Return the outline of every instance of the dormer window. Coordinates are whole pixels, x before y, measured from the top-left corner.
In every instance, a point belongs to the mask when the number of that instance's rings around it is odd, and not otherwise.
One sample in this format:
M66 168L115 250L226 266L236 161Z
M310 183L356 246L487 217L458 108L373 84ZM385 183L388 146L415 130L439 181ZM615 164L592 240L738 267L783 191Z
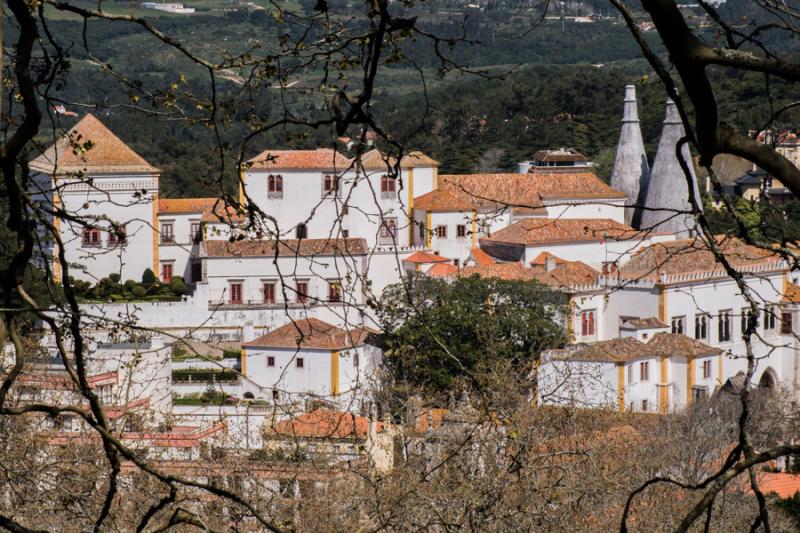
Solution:
M281 175L269 175L267 179L267 194L268 198L283 198L283 179Z
M394 198L396 195L396 178L388 175L383 175L381 178L381 196L384 198Z

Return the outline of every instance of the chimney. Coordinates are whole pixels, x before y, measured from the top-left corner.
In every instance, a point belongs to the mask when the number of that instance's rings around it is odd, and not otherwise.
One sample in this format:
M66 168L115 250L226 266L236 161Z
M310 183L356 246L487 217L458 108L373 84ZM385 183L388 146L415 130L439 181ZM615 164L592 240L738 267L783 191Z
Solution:
M675 233L677 238L684 238L691 234L695 227L695 222L690 213L689 190L686 178L676 154L677 143L684 135L684 128L676 106L672 100L668 98L663 128L652 170L650 181L646 194L644 205L647 209L642 211L640 228L660 232ZM688 144L684 144L681 151L681 158L688 166L695 197L700 201L698 185Z
M545 259L545 271L548 272L552 272L556 267L556 259L553 255L548 255Z
M624 105L621 131L610 182L612 188L625 193L626 197L625 222L637 228L640 216L638 206L641 206L650 178L650 171L644 147L639 121L635 85L627 85L625 89Z

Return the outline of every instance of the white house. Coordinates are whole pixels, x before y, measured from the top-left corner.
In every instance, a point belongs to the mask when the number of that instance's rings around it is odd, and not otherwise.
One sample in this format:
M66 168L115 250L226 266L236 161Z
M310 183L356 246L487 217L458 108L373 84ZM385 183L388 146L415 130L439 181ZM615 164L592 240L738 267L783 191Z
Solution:
M137 154L91 114L87 114L60 139L29 164L37 189L33 193L40 197L55 214L51 221L61 240L67 262L78 266L70 269L70 276L89 281L95 281L117 272L123 279L140 279L146 268L158 272L157 206L159 171ZM57 243L50 243L49 252L55 256L58 252ZM56 263L56 278L62 275Z
M308 400L315 400L334 405L346 411L357 411L368 408L374 374L382 358L382 351L369 339L373 332L360 326L340 328L314 318L309 318L288 323L258 338L243 344L242 373L248 380L246 387L256 398L265 397L279 404L294 404Z

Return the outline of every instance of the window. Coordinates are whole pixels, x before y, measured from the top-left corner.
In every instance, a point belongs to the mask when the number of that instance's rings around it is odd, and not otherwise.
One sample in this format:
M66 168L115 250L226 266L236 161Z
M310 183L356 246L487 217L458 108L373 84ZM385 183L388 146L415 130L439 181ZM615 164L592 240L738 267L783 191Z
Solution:
M774 306L770 306L765 308L764 313L764 327L765 331L771 332L775 332L777 325L777 318Z
M337 280L335 281L330 281L328 287L328 302L341 302L341 283Z
M304 368L304 360L305 359L297 357L299 358L296 358L296 368Z
M275 365L275 360L274 356L268 356L267 359L267 367L274 367Z
M743 336L747 330L748 330L752 320L755 318L750 315L750 311L751 312L750 308L742 308L741 313L741 332ZM752 326L757 327L758 326L756 317L756 323Z
M396 219L392 218L390 219L384 219L380 229L379 241L383 244L393 244L396 233Z
M112 385L108 384L106 385L102 385L98 386L97 390L97 394L101 402L105 404L110 405L113 400L112 389Z
M173 263L162 263L161 268L161 281L164 283L168 283L171 281L173 274Z
M642 409L640 409L644 412L648 412L649 410L649 402L647 399L643 399L641 403Z
M791 335L793 331L792 322L792 313L785 312L781 314L781 334L786 335Z
M307 237L307 227L305 224L301 223L296 228L296 239L306 239Z
M229 286L230 304L242 304L243 302L242 295L242 282L236 282L234 283L230 283Z
M424 223L420 223L419 226L419 238L422 240L426 239L425 238L425 225Z
M359 361L359 356L358 352L355 352L353 358L353 363L354 367L359 367L360 362Z
M267 179L267 194L268 198L283 198L283 179L281 175L269 175Z
M85 247L97 247L101 245L100 230L93 228L84 228L82 235L82 245Z
M640 362L640 381L645 382L649 380L649 362Z
M330 193L338 191L338 178L330 175L325 175L323 178L323 194L326 195Z
M384 174L381 178L381 196L385 198L390 198L396 196L396 178Z
M262 287L262 291L263 303L268 304L272 304L276 302L275 295L275 288L276 284L273 282L264 282Z
M708 338L708 316L704 314L695 315L695 333L694 338L700 340L704 340Z
M109 247L126 244L127 242L126 228L124 224L119 224L116 228L112 227L109 231L108 243Z
M712 361L710 360L705 360L702 364L702 373L703 379L710 379L712 374Z
M447 226L445 225L437 225L435 229L435 233L437 238L447 239Z
M592 309L591 311L583 311L581 314L581 336L586 337L595 335L595 313Z
M303 303L307 302L308 298L308 281L298 281L296 285L296 299L297 303Z
M467 234L467 232L466 225L461 224L456 226L456 234L457 238L465 238Z
M685 316L681 316L677 317L673 317L671 320L671 330L673 334L683 334L685 330Z
M729 310L719 311L718 322L718 342L730 342L731 338L731 311Z
M273 401L278 401L280 398L280 394L278 390L274 390L273 388L272 395Z
M342 229L342 237L345 238L349 238L349 230L347 229Z
M173 222L167 223L161 223L161 243L164 244L174 243L174 239Z
M627 381L629 384L634 382L634 366L633 364L629 364L627 368Z
M692 397L694 402L699 402L705 400L707 397L707 387L692 387Z
M190 227L190 241L194 243L198 243L202 241L202 228L200 222L191 222Z

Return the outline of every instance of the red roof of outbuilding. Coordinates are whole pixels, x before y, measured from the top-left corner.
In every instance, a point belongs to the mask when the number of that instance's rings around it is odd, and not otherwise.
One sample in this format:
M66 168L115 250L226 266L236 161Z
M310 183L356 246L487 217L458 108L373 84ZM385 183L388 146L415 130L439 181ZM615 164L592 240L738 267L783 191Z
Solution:
M450 259L439 255L424 251L417 251L402 260L405 262L421 264L436 263L445 263L450 262Z
M251 170L346 170L352 165L352 161L335 150L328 148L319 148L314 150L266 150L248 161Z
M264 335L242 345L243 347L308 349L327 350L336 350L352 348L364 344L368 336L374 332L364 327L358 327L346 330L335 326L315 318L306 318L286 324Z
M343 438L354 437L358 439L366 439L370 422L367 418L347 412L342 412L324 408L320 408L297 417L279 422L266 430L267 436L315 438ZM378 432L383 430L382 422L376 422Z

